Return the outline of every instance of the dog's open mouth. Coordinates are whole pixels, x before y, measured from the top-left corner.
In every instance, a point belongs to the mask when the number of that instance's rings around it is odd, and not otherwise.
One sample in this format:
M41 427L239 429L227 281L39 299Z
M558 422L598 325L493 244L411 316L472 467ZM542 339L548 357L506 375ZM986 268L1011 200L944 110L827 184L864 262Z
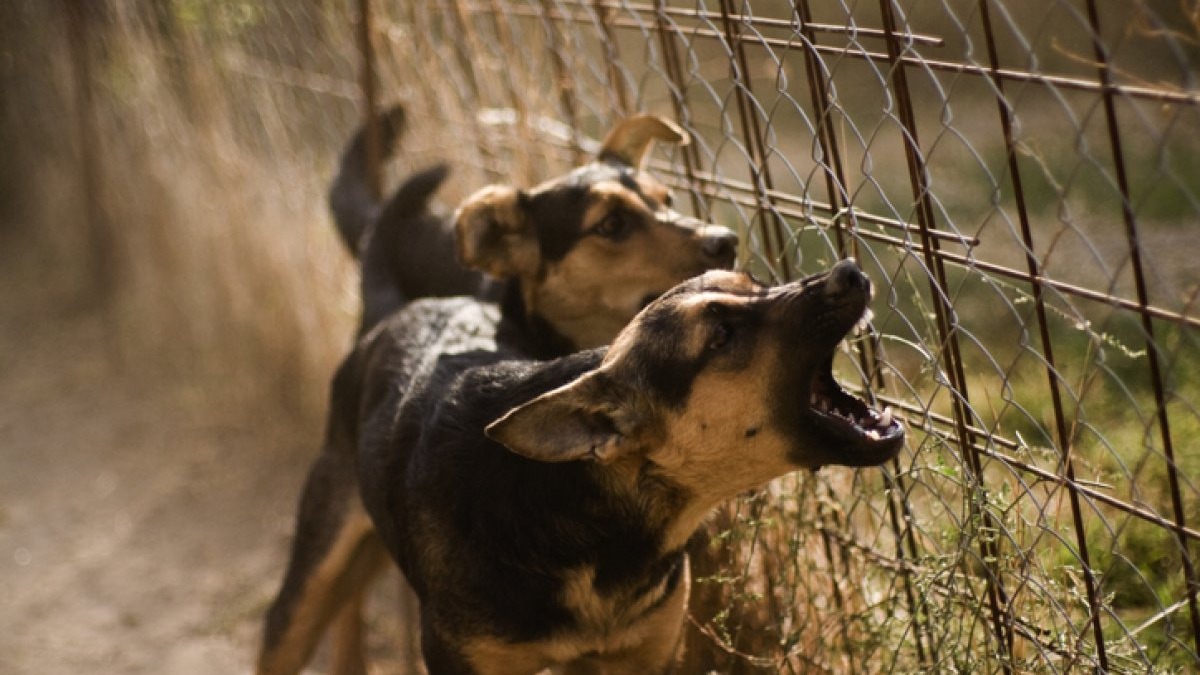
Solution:
M833 359L832 354L827 361L818 368L812 379L809 394L809 414L815 422L837 438L867 446L874 450L885 451L889 448L898 449L904 435L904 427L895 416L890 406L880 410L873 409L862 400L845 391L832 376L832 365Z

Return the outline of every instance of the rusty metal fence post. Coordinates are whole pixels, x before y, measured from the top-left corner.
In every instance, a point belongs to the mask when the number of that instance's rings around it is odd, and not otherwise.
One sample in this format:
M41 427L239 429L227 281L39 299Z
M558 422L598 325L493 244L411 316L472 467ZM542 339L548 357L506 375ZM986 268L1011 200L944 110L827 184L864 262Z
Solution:
M1125 226L1141 326L1145 334L1145 342L1157 421L1165 458L1171 497L1172 518L1179 528L1186 528L1186 522L1175 453L1167 407L1165 386L1153 321L1145 310L1149 304L1147 285L1136 215L1133 210L1131 193L1120 126L1117 117L1108 52L1103 43L1099 14L1095 0L1087 0L1088 23L1092 31L1092 43L1101 91L1105 121L1120 198L1122 219ZM1188 540L1176 532L1184 578L1194 645L1200 653L1200 609L1197 605L1198 586ZM1096 633L1098 644L1103 645L1098 616Z

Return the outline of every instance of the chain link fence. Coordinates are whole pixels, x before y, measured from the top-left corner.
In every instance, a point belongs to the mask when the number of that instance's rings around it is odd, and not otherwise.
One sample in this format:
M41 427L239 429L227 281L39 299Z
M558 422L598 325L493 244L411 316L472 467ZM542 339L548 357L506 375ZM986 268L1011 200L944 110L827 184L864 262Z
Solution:
M1193 0L764 1L486 0L397 1L150 0L44 3L24 1L3 9L4 58L5 212L43 228L50 247L112 293L115 319L128 335L164 354L211 353L210 361L250 368L283 394L318 401L356 312L354 271L333 235L323 198L340 146L371 107L404 101L411 124L389 172L401 173L447 160L455 171L442 196L448 205L488 182L534 183L582 161L614 120L641 110L673 117L693 134L691 146L659 149L651 166L679 191L685 210L739 230L745 244L741 264L765 279L788 280L854 255L877 284L874 319L838 359L839 379L893 407L911 429L907 451L882 471L830 470L788 477L723 508L700 552L685 672L1191 672L1200 667L1196 556L1200 529L1200 270L1194 249L1200 244L1200 6ZM158 342L147 315L184 325L192 348Z

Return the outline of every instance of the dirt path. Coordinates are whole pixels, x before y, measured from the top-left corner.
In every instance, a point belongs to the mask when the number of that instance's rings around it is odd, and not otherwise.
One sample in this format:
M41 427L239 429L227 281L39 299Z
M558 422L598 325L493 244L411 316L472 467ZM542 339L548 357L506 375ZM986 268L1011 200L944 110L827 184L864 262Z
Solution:
M193 384L166 376L148 377L111 364L104 354L105 325L98 313L83 306L68 291L35 277L43 268L15 262L13 248L0 244L0 302L0 671L1 675L99 673L209 674L249 672L262 611L278 584L287 548L295 500L320 427L319 420L292 420L265 401L261 407L222 405Z

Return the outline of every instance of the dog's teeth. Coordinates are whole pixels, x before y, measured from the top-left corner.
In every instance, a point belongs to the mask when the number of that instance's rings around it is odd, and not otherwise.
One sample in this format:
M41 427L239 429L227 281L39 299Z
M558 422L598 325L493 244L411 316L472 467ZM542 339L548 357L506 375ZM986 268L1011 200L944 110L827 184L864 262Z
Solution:
M823 413L827 413L830 407L830 403L828 399L822 398L818 400L816 405L817 409Z
M872 440L880 440L880 435L878 431L874 429L870 429L865 432L865 434L868 438Z
M891 425L893 418L893 412L891 406L886 406L879 419L878 426L886 428Z

